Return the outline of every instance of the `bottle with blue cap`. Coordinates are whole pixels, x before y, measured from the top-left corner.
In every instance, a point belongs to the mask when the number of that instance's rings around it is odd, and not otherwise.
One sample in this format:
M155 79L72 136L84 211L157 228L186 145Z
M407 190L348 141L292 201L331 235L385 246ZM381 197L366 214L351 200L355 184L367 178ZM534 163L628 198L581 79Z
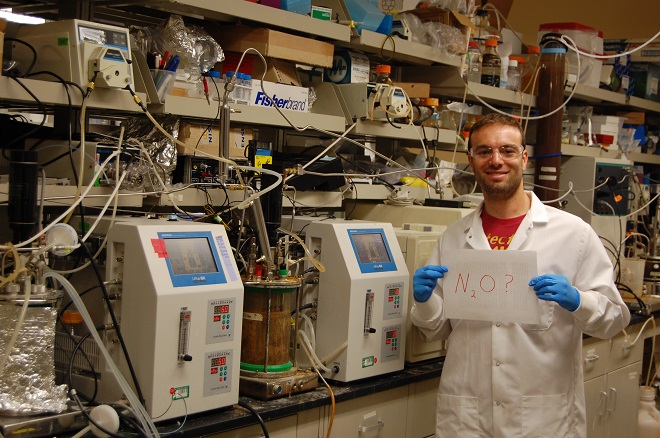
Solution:
M209 79L208 83L209 89L209 93L213 101L217 101L222 100L222 96L224 91L224 82L221 77L220 72L212 70L208 72Z

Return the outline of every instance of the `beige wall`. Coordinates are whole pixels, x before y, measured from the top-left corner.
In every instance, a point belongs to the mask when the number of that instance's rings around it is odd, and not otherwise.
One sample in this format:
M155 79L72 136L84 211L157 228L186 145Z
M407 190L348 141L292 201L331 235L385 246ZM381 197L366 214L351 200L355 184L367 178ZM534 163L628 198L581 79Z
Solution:
M514 30L522 32L524 41L528 44L536 44L536 40L539 24L555 22L577 22L597 29L602 31L605 39L628 38L650 38L660 31L660 0L512 0L513 4L508 19Z

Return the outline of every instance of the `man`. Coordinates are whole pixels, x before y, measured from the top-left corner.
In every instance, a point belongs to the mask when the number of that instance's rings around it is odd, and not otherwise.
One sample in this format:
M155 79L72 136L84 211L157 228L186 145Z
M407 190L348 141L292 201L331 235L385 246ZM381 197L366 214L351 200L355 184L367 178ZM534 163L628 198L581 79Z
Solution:
M613 282L613 268L604 248L593 230L578 217L543 204L533 193L524 191L522 176L528 160L523 131L513 118L492 113L479 121L471 128L468 146L468 162L483 193L484 201L478 209L448 228L425 266L416 271L413 281L415 303L411 313L413 322L429 340L448 339L448 349L441 377L437 403L436 436L456 438L487 437L586 437L586 425L581 346L583 333L600 338L611 338L629 324L630 315ZM452 249L536 250L539 276L528 281L538 297L541 316L540 324L528 324L446 319L443 309L442 279L447 270L440 262L451 257Z

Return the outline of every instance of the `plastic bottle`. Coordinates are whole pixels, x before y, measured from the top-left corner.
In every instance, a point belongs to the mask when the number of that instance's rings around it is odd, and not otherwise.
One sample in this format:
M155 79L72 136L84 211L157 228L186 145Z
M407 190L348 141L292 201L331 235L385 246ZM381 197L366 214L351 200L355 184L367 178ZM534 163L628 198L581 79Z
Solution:
M248 74L244 74L244 83L246 88L244 92L244 97L246 101L246 104L250 104L252 101L252 89L253 85L252 80L252 76Z
M391 71L391 66L384 64L380 64L376 66L376 77L375 82L380 83L393 84L393 83L390 77Z
M508 75L507 84L507 89L514 91L519 91L520 87L520 81L521 77L519 69L518 60L516 57L511 57L509 61L509 65L507 75Z
M528 46L527 50L527 54L525 58L526 61L523 69L521 69L521 92L537 95L538 93L538 81L535 85L533 89L531 85L534 77L535 68L540 68L540 46Z
M475 41L470 41L467 52L466 65L467 63L467 81L481 83L482 65L482 55L478 45Z
M654 387L646 386L640 386L640 402L638 416L638 438L656 438L660 437L660 414L655 405L655 399L656 391Z
M503 89L508 89L508 73L510 57L506 56L500 56L500 66L501 64L500 73L500 80L499 87Z
M245 103L243 96L245 91L244 80L243 78L244 74L240 72L236 72L236 81L234 91L234 96L236 100L237 103Z
M82 323L84 322L82 316L79 311L75 310L67 310L62 313L61 318L62 322L68 327L71 335L75 335L80 336L85 334L86 326Z
M501 68L501 59L496 49L497 45L497 39L491 38L486 40L486 49L482 56L482 66L481 83L499 88Z
M221 100L224 92L224 82L221 77L220 72L212 70L208 72L208 79L209 95L211 96L212 100L217 101Z

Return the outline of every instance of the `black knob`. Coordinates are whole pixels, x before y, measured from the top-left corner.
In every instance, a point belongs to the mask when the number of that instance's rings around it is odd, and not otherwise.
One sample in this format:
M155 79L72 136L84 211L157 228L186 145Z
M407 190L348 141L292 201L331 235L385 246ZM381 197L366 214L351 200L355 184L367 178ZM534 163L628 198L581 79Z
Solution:
M340 369L341 368L337 365L334 365L332 368L332 372L335 374L339 373Z
M183 360L189 362L193 360L191 359L193 359L191 355L187 354L183 356Z
M369 328L368 331L370 333L375 333L378 331L374 328Z

